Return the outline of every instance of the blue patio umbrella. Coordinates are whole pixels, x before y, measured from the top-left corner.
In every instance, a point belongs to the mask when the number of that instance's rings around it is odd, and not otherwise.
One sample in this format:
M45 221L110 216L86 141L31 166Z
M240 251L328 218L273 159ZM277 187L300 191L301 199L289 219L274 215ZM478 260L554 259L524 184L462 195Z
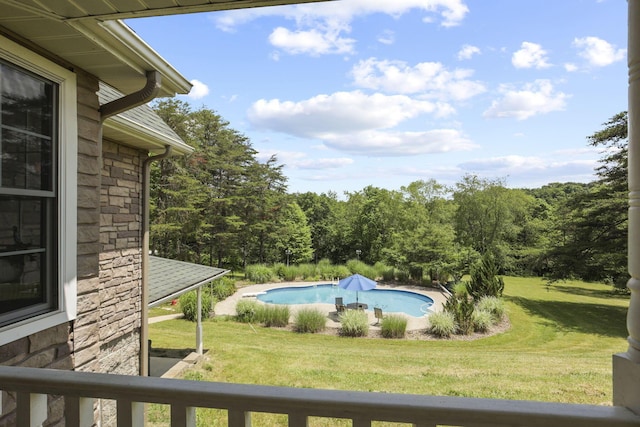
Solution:
M359 274L355 274L353 275L342 279L338 282L338 286L343 289L352 291L356 291L356 305L358 302L358 291L365 291L373 289L377 286L377 282Z

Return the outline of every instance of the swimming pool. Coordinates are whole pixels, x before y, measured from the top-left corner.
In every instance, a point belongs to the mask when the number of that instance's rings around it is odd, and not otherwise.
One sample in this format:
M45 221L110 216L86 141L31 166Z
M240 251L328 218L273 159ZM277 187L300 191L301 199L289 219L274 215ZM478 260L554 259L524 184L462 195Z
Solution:
M356 302L356 292L344 290L336 285L325 284L311 286L275 288L256 295L257 299L265 303L280 304L303 304L320 303L335 304L335 297L343 297L344 304ZM430 297L413 292L393 289L374 289L372 290L358 292L358 302L368 304L368 310L372 311L374 307L379 307L385 312L402 312L414 317L423 317L434 302Z

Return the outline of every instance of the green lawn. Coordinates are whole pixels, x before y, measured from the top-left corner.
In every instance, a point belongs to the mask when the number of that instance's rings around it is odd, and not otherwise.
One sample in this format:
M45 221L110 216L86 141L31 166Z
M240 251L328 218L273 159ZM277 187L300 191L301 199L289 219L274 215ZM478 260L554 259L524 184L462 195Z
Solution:
M348 338L323 335L301 334L220 320L207 320L204 325L204 344L209 353L209 361L198 367L198 372L187 372L187 377L216 381L297 387L510 399L532 400L609 405L612 399L611 380L611 354L625 351L627 331L625 325L628 297L612 293L609 286L579 282L560 283L548 288L541 279L505 277L505 295L511 328L502 334L472 341L452 340L431 341ZM150 337L155 348L185 349L195 347L195 328L193 323L182 320L174 320L150 325ZM272 421L261 425L279 425L279 421ZM218 423L209 419L209 426Z

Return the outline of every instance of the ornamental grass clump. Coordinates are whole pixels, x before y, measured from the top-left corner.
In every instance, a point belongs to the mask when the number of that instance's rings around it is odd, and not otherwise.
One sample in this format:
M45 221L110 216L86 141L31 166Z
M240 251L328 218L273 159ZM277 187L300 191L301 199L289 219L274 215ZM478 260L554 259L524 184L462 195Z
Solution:
M245 269L245 275L247 279L255 283L267 283L273 281L276 275L274 273L270 268L263 264L256 264L252 265L248 265Z
M321 280L330 280L336 277L335 271L335 267L330 260L326 259L321 259L316 266L316 272L320 279Z
M294 317L294 328L297 332L304 333L315 333L323 331L325 329L326 321L325 315L317 309L305 308L298 311Z
M291 282L295 281L299 274L299 268L295 266L284 266L281 270L280 276L284 280L288 282Z
M288 306L284 305L264 305L259 308L257 315L257 319L267 327L284 327L288 325L289 321L290 314L290 310Z
M259 310L258 304L256 300L240 300L236 305L236 320L243 323L253 323L257 321L257 314Z
M429 321L430 325L428 329L429 332L434 335L441 338L448 338L456 332L457 328L454 317L452 313L445 311L433 313L429 315Z
M456 295L451 295L444 305L443 309L444 311L452 314L455 324L457 333L468 335L474 330L473 319L473 314L475 307L472 300L468 296L464 295L460 296Z
M494 323L492 314L488 311L484 310L475 309L472 315L473 331L483 333L488 331L493 324Z
M232 278L223 277L212 282L211 287L211 292L216 300L219 301L223 300L229 297L235 293L236 289L235 282Z
M348 310L340 315L340 321L341 325L340 330L340 336L359 337L368 335L369 326L367 313L360 310Z
M407 318L399 315L387 315L382 319L381 326L381 333L384 338L404 338L406 332L407 324Z
M494 322L500 322L503 318L505 314L505 307L504 302L501 298L488 296L484 296L486 297L481 298L477 305L477 309L482 311L486 311L491 313Z
M309 263L305 263L297 265L297 275L304 281L316 280L318 276L316 269L316 265Z
M184 315L184 318L190 321L197 321L197 294L195 290L181 295L179 299L180 306ZM210 294L202 292L201 297L201 318L208 318L211 305Z

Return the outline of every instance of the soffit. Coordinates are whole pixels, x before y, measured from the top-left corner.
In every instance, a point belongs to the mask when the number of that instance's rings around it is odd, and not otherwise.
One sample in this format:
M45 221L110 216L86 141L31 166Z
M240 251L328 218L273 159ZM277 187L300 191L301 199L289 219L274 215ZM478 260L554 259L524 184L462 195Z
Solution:
M76 0L0 0L0 32L28 41L33 48L47 52L68 63L70 67L80 67L123 93L131 93L143 87L146 81L145 76L146 71L155 70L161 72L163 80L162 96L171 96L177 93L188 93L191 86L187 80L119 19L170 15L313 2L322 0L112 0L90 0L81 2Z

